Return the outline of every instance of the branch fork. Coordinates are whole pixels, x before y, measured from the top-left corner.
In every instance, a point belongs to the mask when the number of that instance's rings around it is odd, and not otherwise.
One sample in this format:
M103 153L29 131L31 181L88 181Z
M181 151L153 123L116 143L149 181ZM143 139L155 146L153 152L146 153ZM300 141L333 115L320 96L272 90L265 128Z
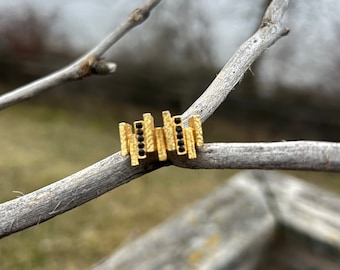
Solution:
M152 171L168 165L172 165L194 169L237 169L286 169L335 171L340 172L340 143L299 141L295 142L265 143L224 143L204 144L197 152L197 159L188 159L169 155L168 160L162 161L156 160L143 163L138 166L131 166L129 158L118 152L76 173L47 186L13 200L0 204L0 238L25 229L50 219L89 201L115 188ZM185 127L191 115L199 115L202 122L209 118L241 79L254 61L267 49L281 37L288 33L288 29L284 28L281 23L284 12L288 4L288 0L273 0L268 8L258 31L239 48L223 68L215 79L202 95L182 114L182 120ZM7 107L47 89L73 79L78 79L94 74L111 74L116 68L114 63L104 62L100 57L121 37L135 26L139 24L147 18L151 11L161 0L148 0L142 8L134 11L131 16L105 39L86 55L74 64L56 73L6 95L0 97L0 109ZM80 74L78 69L80 65Z

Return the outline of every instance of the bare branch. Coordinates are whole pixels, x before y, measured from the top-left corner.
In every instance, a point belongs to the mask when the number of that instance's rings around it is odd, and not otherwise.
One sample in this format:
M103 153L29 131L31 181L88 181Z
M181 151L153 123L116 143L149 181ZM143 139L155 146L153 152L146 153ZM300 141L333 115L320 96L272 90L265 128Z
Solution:
M303 141L295 142L259 143L219 143L205 144L198 153L198 159L190 160L176 156L170 157L170 161L161 163L156 161L144 163L136 167L131 167L129 157L122 157L119 152L101 161L59 181L33 192L10 201L0 204L0 238L45 221L74 208L138 177L161 167L173 164L182 167L198 169L287 169L323 171L335 171L340 172L340 143Z
M138 25L144 22L149 16L152 9L162 1L160 0L148 0L142 8L138 8L134 10L124 22L119 26L109 35L94 48L86 55L85 54L84 59L93 55L98 57L102 55L123 36L133 28Z
M305 141L292 141L290 142L256 143L217 143L207 144L198 150L198 158L193 160L183 159L173 159L172 162L176 166L195 169L278 169L299 170L340 172L340 143Z
M192 115L196 114L200 115L203 122L212 114L225 99L229 93L233 90L236 85L243 77L245 73L256 59L277 40L288 33L288 29L283 27L281 22L286 8L288 4L289 0L273 0L267 10L265 14L260 27L256 33L252 36L243 44L239 48L236 52L219 73L215 79L201 96L184 112L183 117L185 121Z
M80 205L140 176L163 166L174 164L178 166L194 168L229 168L306 169L340 171L339 161L340 145L333 143L297 142L295 143L257 144L210 144L204 146L200 151L198 159L190 162L178 157L170 157L170 161L161 163L155 160L149 160L136 167L131 167L129 159L117 153L77 173L36 191L0 205L0 238L45 221L53 217ZM188 118L191 114L200 114L203 120L207 119L225 98L257 57L267 48L281 36L288 31L281 26L280 21L288 0L274 0L266 13L264 21L258 31L247 41L240 48L226 65L206 92L185 112L184 116ZM57 85L59 80L69 80L69 74L79 72L76 66L83 62L79 61L75 64L62 71L64 75L55 77L51 76L42 80L51 80L50 84ZM134 21L140 22L139 16L146 16L145 11L138 11L135 15ZM160 1L149 1L144 10L149 10ZM106 49L105 41L96 51L91 53L99 53ZM17 90L23 94L30 95L32 91ZM88 57L85 61L98 61L98 56L92 60ZM42 87L40 82L36 82L36 88ZM85 74L87 69L89 64L84 64ZM292 155L293 149L300 154ZM80 75L72 74L76 77ZM13 99L9 101L13 103Z
M43 222L78 206L103 194L144 174L162 166L161 164L154 163L131 168L129 157L121 157L120 153L116 153L74 174L52 184L31 193L22 196L10 201L0 204L0 238L13 233Z
M66 67L56 72L22 87L0 96L0 110L4 109L10 106L30 98L42 92L70 81L81 79L87 76L94 75L105 75L113 73L116 69L116 64L101 60L101 56L119 40L123 36L133 28L145 21L154 7L162 1L160 0L148 0L142 8L139 8L133 11L127 19L121 24L110 34L94 48L89 52L73 63Z

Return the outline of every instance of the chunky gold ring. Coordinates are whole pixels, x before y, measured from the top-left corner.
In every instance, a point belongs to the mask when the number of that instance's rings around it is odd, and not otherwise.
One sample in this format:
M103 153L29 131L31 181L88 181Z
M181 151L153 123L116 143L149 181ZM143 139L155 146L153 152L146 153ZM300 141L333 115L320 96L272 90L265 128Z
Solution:
M143 120L135 121L133 125L123 122L119 124L119 132L121 148L121 154L124 156L130 155L131 161L131 165L135 166L139 165L139 160L146 159L149 153L157 152L159 161L166 161L168 152L174 152L178 155L182 156L186 155L188 159L193 159L197 158L196 147L202 147L204 142L200 117L196 115L191 116L188 121L189 127L184 127L181 115L171 116L169 111L162 111L163 127L154 127L154 119L151 113L143 113Z

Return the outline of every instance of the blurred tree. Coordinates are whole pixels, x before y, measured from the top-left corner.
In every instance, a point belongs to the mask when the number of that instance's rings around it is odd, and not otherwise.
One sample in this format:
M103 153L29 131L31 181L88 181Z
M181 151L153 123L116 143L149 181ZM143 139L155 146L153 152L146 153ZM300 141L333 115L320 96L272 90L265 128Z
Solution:
M113 55L121 60L152 64L164 64L168 67L176 66L176 69L184 70L191 67L195 68L199 65L208 65L212 64L213 47L211 43L210 26L208 15L204 13L204 5L189 1L171 1L163 3L161 11L152 15L153 24L141 32L136 32L134 36L127 42L123 42L124 46L119 49L119 54Z
M36 9L29 5L25 5L23 8L17 9L12 8L2 9L0 13L0 78L3 81L9 83L15 82L17 84L29 81L44 74L52 69L54 65L53 54L67 54L68 51L53 45L56 44L62 44L66 47L66 39L61 33L57 33L53 26L57 16L56 12L47 14L43 14ZM48 61L43 60L48 56Z
M29 58L33 58L41 54L46 50L47 46L47 37L50 30L52 21L47 21L43 20L41 16L30 6L26 6L25 10L22 14L14 13L14 11L11 11L5 15L3 10L1 16L2 20L0 29L0 33L2 37L2 42L6 42L9 49L11 51L19 57Z
M210 23L202 5L191 1L169 1L163 3L162 8L158 13L153 14L152 24L148 25L148 29L136 32L133 37L127 37L120 48L112 56L118 63L118 71L114 78L114 84L125 91L115 92L112 97L117 101L117 94L125 101L154 106L160 106L180 112L188 106L205 88L213 78L217 71L213 59L213 46L211 42Z

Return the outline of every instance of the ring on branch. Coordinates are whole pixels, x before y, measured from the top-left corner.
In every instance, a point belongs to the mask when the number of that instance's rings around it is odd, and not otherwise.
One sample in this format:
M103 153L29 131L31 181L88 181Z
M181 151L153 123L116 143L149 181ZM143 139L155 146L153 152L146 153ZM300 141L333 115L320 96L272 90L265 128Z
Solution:
M162 114L164 127L154 127L154 117L149 113L143 113L143 120L135 121L133 125L123 122L119 124L119 131L121 147L121 154L124 156L130 155L131 161L131 166L135 166L139 165L139 160L146 159L150 153L157 152L158 161L167 161L167 152L173 152L180 156L186 155L188 159L193 159L197 158L196 147L202 147L204 142L200 117L198 115L194 115L189 118L189 127L184 127L182 117L180 114L172 117L169 111L163 111Z

